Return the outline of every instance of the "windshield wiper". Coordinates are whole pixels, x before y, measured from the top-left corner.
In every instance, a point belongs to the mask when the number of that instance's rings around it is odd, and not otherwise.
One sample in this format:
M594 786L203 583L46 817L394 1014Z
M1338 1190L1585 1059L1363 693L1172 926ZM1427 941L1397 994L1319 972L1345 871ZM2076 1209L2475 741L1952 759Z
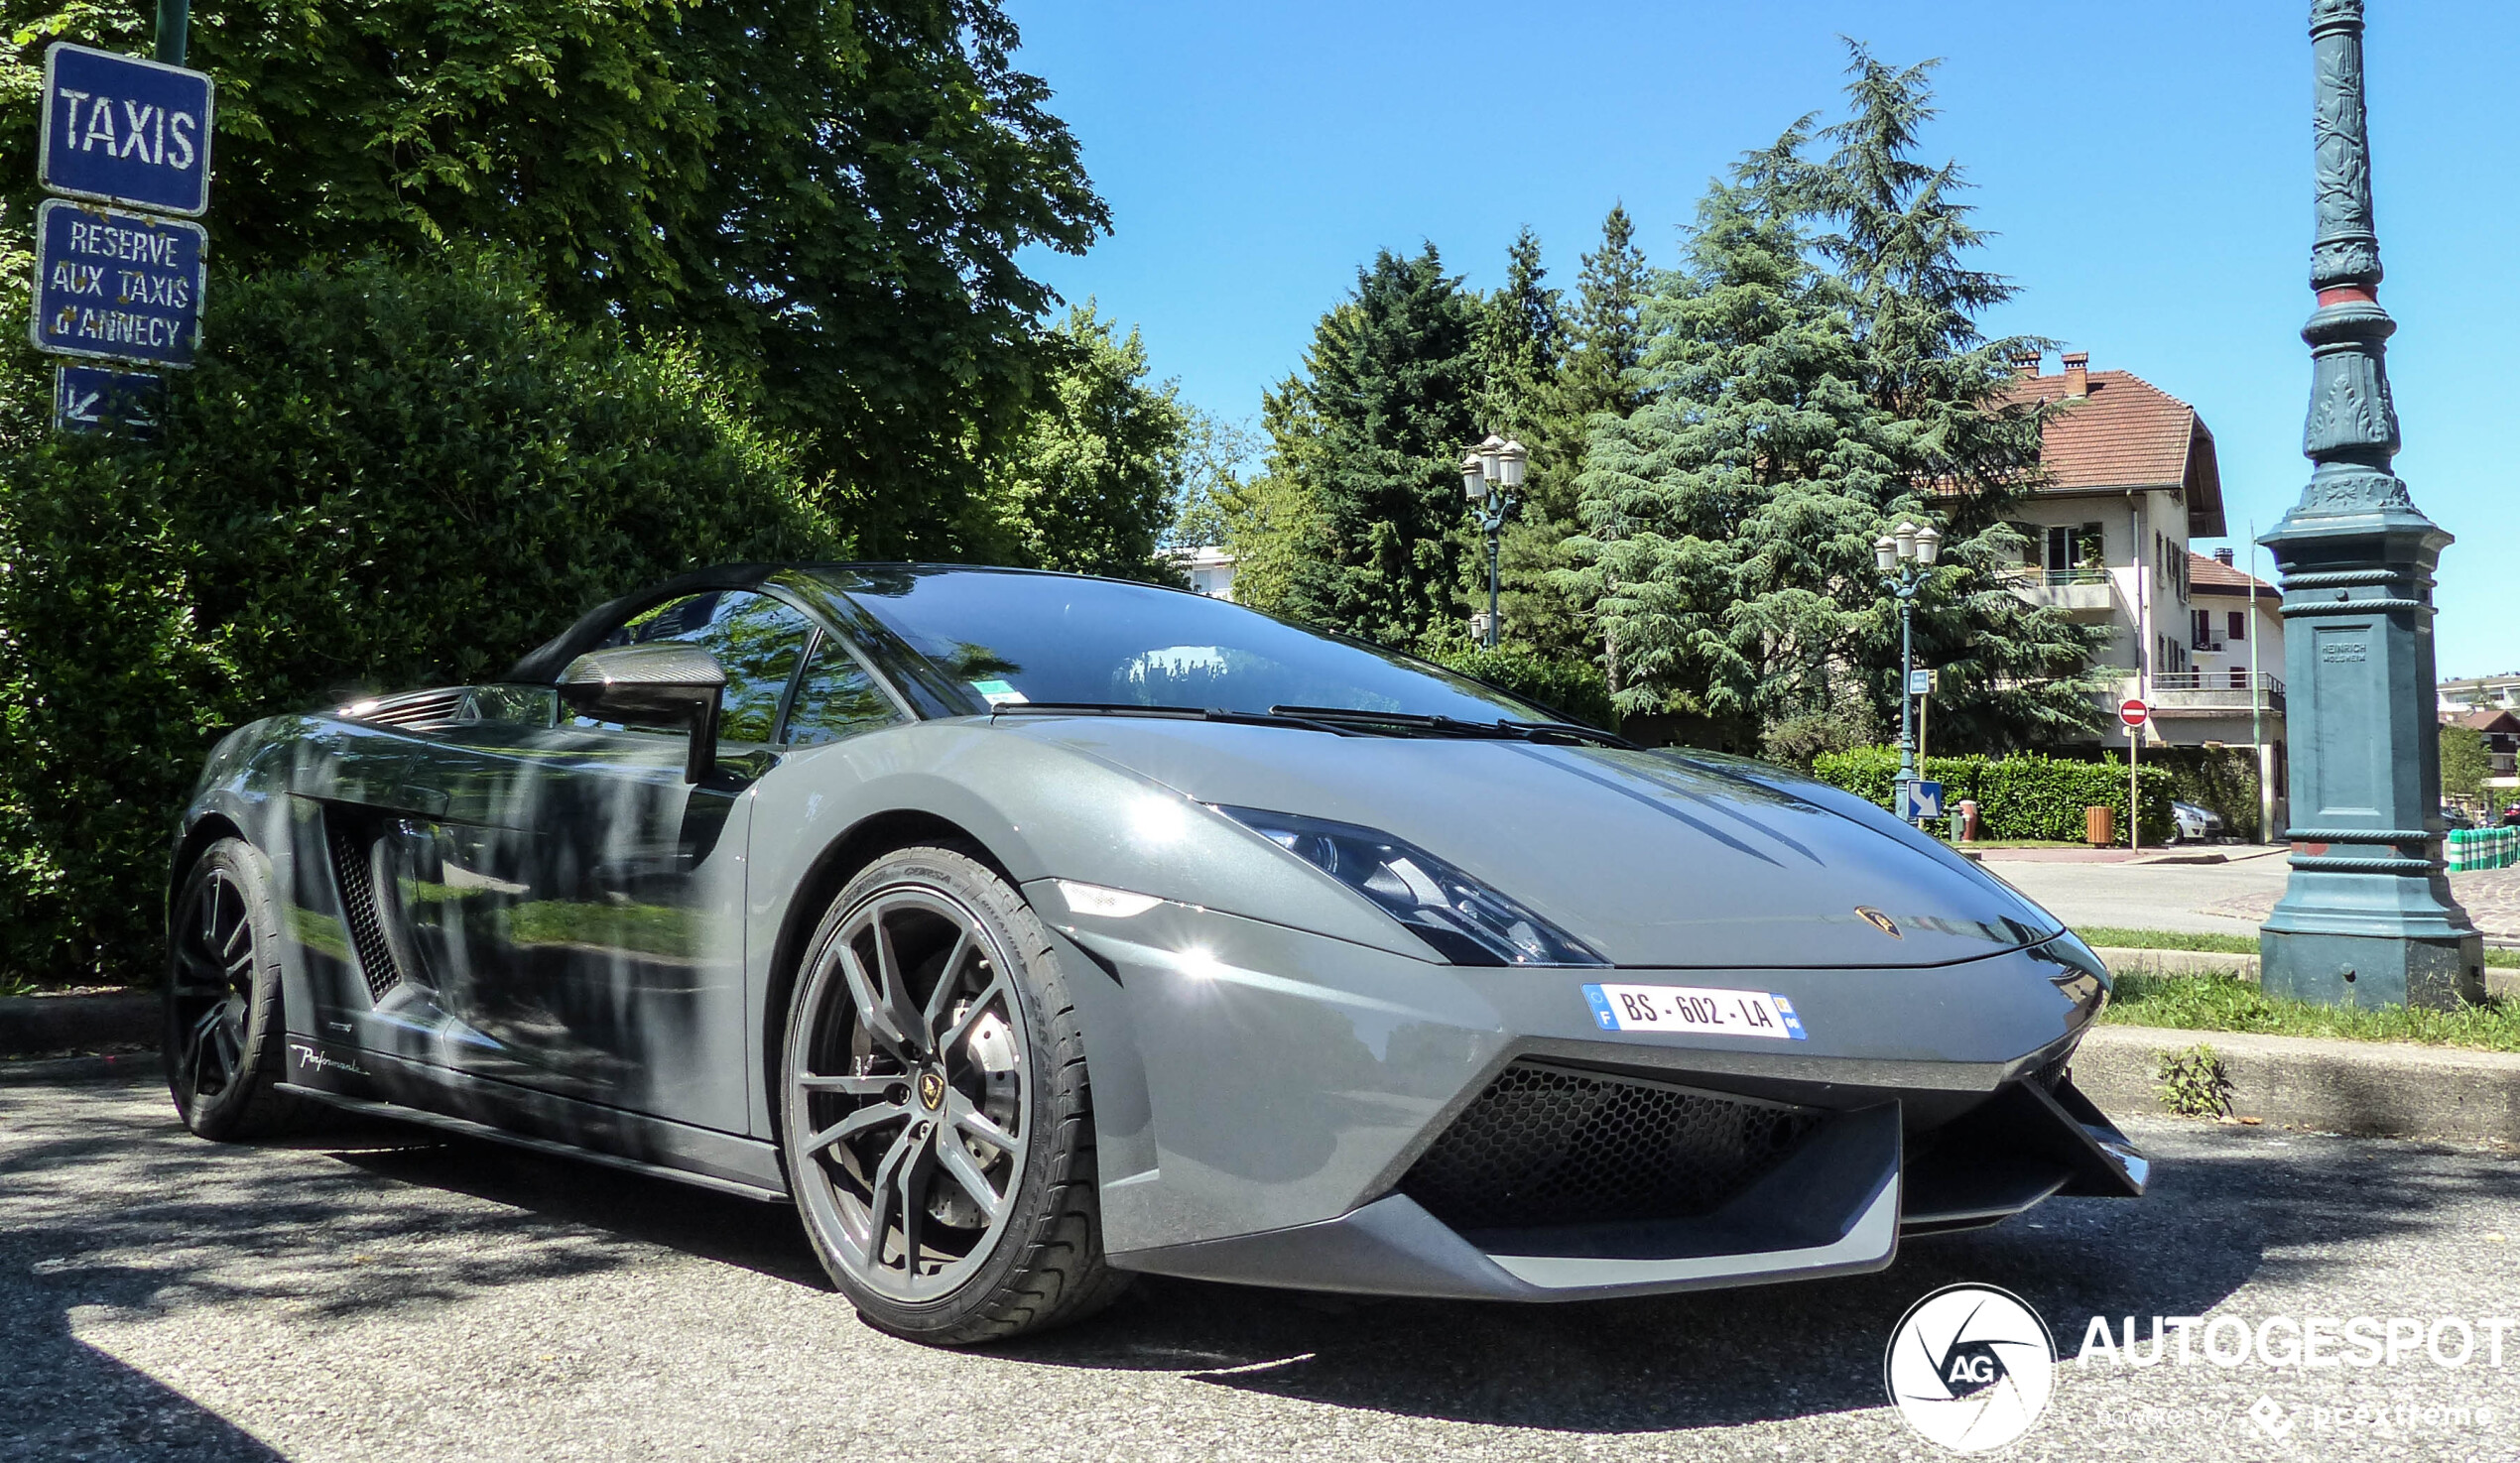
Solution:
M1347 736L1366 734L1355 729L1298 715L1284 714L1274 708L1269 712L1247 712L1218 708L1090 701L1024 701L992 704L989 714L1110 715L1201 720L1220 723L1285 727Z
M1634 750L1635 744L1615 734L1575 723L1516 721L1503 718L1493 722L1470 721L1447 716L1348 708L1274 704L1271 714L1336 725L1385 728L1463 738L1517 739L1543 743L1578 741Z

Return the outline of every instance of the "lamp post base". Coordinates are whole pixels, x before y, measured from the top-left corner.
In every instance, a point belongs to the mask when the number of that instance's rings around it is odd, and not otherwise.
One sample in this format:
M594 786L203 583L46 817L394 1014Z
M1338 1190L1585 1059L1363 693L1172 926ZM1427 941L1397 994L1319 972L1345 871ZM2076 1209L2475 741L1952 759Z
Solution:
M2376 1008L2396 1005L2447 1011L2484 1000L2481 935L2474 932L2430 938L2278 927L2272 919L2260 934L2261 988L2271 996L2330 1006Z

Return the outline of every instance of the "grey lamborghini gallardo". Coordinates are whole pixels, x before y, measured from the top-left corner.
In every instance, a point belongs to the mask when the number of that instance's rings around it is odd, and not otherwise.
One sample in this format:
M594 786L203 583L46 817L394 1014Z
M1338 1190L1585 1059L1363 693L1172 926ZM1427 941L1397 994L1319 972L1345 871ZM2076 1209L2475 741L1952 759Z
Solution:
M166 1048L175 1100L194 1133L225 1140L281 1130L327 1108L393 1116L794 1205L834 1282L875 1325L934 1343L981 1342L1088 1314L1136 1272L1346 1292L1538 1300L1640 1294L1880 1269L1905 1235L1992 1224L2057 1194L2138 1195L2147 1164L2069 1078L2074 1046L2106 998L2107 973L2059 921L1932 839L1845 792L1746 760L1640 748L1436 667L1186 592L1058 574L936 566L749 564L694 573L603 606L491 683L417 691L245 726L215 748L183 820L173 866Z

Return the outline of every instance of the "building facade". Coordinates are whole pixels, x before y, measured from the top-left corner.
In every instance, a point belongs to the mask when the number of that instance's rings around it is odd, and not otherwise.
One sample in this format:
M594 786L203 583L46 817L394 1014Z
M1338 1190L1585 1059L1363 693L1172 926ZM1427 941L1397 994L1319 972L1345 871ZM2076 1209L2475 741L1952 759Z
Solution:
M2013 525L2026 541L2016 582L2021 596L2111 632L2090 668L2102 686L2093 694L2108 719L2082 743L2124 752L2131 736L2113 714L2126 699L2143 699L2155 713L2142 734L2144 746L2254 748L2260 770L2262 826L2277 827L2284 771L2283 655L2278 590L2239 568L2229 548L2201 555L2192 545L2228 536L2213 435L2194 408L2127 371L2090 371L2086 354L2075 352L2053 376L2026 359L2012 390L2015 398L2055 407L2042 438L2043 483L2014 510Z

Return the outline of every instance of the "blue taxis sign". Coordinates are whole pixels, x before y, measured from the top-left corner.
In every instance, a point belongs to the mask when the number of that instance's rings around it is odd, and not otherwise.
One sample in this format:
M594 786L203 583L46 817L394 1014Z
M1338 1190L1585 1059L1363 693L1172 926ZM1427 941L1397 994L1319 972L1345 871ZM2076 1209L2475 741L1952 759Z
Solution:
M39 180L45 188L62 194L188 216L204 213L208 195L213 87L206 73L65 43L56 43L47 50L43 99L45 120L39 148Z
M190 367L197 344L206 232L199 224L50 198L39 206L32 339L39 351L174 367Z

